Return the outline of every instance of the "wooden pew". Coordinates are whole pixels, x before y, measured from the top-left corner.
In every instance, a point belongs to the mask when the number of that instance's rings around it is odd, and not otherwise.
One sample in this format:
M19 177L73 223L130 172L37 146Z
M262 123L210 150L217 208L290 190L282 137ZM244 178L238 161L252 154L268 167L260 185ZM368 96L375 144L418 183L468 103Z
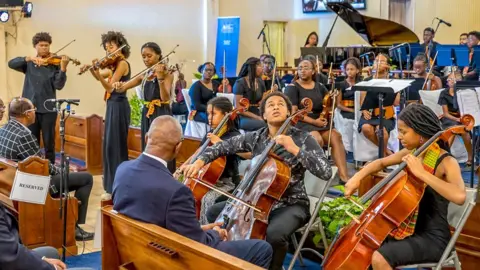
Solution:
M67 155L80 160L85 161L87 171L94 175L102 174L102 150L104 126L102 117L95 114L88 116L83 116L71 115L65 122L65 151ZM59 116L57 118L55 144L56 152L60 152Z
M477 203L470 215L456 243L455 247L460 260L461 264L463 270L473 270L477 269L480 262L480 210L479 195L477 195ZM382 172L369 176L361 181L359 188L359 197L364 194L377 183L383 179L387 174ZM477 170L477 175L480 175L480 170Z
M17 168L21 171L27 173L46 176L49 175L49 161L36 157L31 157L21 162L17 163L4 159L0 159L0 201L18 218L20 236L23 244L29 248L34 248L44 246L51 246L58 249L61 253L63 241L63 219L60 219L59 214L60 200L53 198L48 194L44 205L13 201L9 199ZM67 219L67 246L68 254L72 254L76 255L78 251L75 239L75 222L78 216L78 202L76 198L72 197L69 201Z
M121 269L125 270L156 269L182 270L193 269L214 269L218 270L223 269L263 269L252 264L172 232L158 226L137 221L120 214L116 213L111 205L102 208L102 270L114 270Z
M201 140L197 138L191 137L186 136L183 142L180 150L176 158L176 164L177 168L183 164L200 146ZM142 153L141 144L141 132L140 128L134 127L130 127L128 137L128 153L130 159L134 159L138 157Z

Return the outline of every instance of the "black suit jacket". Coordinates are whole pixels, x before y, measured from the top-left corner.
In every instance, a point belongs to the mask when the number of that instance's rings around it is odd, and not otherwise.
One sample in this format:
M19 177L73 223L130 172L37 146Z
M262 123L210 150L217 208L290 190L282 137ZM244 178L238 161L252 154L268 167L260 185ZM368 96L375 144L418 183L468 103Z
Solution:
M38 256L24 246L21 242L19 236L17 220L7 210L0 201L0 269L5 270L30 270L34 269L39 270L50 270L55 269L53 266L46 262L41 260Z

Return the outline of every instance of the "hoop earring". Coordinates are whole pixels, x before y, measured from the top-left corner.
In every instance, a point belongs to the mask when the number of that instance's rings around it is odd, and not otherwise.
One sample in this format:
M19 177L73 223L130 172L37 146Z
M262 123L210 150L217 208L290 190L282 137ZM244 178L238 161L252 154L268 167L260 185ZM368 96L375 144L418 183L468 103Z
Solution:
M420 138L420 143L423 143L424 141L423 137Z

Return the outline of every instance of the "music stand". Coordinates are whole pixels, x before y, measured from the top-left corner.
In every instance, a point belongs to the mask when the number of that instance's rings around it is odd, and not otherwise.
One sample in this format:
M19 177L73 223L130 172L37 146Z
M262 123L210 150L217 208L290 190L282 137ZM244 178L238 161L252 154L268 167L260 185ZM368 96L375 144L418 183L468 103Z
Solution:
M477 132L479 131L478 126L480 123L475 123L475 126L473 132L471 132L472 136L472 159L473 157L470 175L470 187L473 188L474 184L475 164L475 156L477 151L476 150L477 146L476 146L480 141L477 142L476 133ZM480 82L478 81L458 81L456 84L456 90L472 89L476 90L473 88L480 87Z
M394 51L393 57L395 61L402 62L406 62L406 67L408 71L411 65L409 64L413 63L414 58L421 52L423 51L421 45L418 43L409 43L399 48L399 51L401 55L401 57L399 60L398 53L398 49ZM394 44L395 47L399 44ZM409 48L407 51L407 47Z
M362 82L352 86L352 91L366 91L367 93L363 103L361 106L361 110L372 110L379 108L380 112L379 116L379 126L377 135L379 140L379 147L378 158L383 158L384 150L384 142L383 127L384 107L393 105L397 93L409 86L412 80L399 80L377 79L373 79L369 81Z
M438 53L437 58L437 66L459 66L463 67L465 66L469 66L469 51L467 46L463 45L437 45L436 49Z

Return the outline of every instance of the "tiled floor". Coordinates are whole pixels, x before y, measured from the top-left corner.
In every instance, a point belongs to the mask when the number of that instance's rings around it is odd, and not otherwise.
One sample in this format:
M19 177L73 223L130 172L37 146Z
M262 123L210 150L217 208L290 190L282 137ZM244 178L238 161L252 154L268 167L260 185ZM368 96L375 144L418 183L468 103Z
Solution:
M88 210L86 224L81 226L83 229L89 232L94 232L97 219L98 212L100 207L101 196L104 192L102 185L102 179L101 175L93 176L94 182L89 201L89 205ZM99 249L95 249L93 243L95 242L93 241L86 241L85 244L84 254L93 252L101 250ZM77 242L78 250L79 254L83 254L82 253L84 246L84 242Z

